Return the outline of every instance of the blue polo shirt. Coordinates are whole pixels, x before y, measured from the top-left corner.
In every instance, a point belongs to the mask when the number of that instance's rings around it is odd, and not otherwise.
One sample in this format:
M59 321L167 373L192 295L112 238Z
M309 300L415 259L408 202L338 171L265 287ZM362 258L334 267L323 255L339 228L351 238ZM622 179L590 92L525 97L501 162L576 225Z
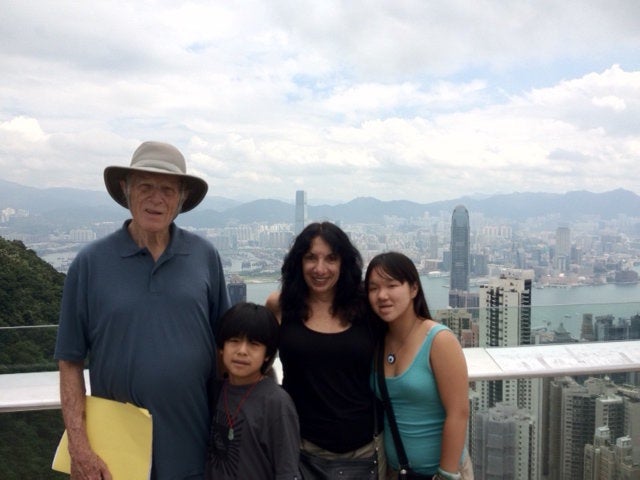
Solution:
M210 242L172 224L170 244L156 263L147 248L140 248L128 234L128 220L120 230L87 246L75 258L66 277L55 354L57 360L79 361L88 357L92 395L133 403L149 410L153 419L153 479L200 478L203 474L210 421L206 383L216 370L216 354L213 334L219 317L230 307L219 253Z

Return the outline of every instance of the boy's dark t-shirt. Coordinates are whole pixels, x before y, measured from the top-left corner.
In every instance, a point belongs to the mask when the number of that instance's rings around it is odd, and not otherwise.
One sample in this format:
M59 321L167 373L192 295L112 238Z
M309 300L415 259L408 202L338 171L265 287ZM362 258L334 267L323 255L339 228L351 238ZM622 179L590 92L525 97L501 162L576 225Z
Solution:
M270 377L265 377L250 391L251 385L236 386L228 384L220 385L216 407L212 413L212 422L206 472L208 479L218 480L262 479L287 480L302 479L298 469L300 445L298 418L294 404L288 394ZM229 416L233 425L233 434L229 435ZM237 410L241 401L241 408Z

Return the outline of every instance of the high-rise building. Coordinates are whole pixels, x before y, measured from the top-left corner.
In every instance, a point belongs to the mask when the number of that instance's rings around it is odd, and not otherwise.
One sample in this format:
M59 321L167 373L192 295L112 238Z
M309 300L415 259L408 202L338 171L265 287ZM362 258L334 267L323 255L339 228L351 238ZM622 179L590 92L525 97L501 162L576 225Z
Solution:
M428 258L433 259L437 259L438 257L438 235L436 234L430 234L428 238L428 247L427 254Z
M306 192L302 190L298 190L296 193L295 216L295 228L294 233L296 236L303 230L307 223L307 196Z
M531 344L531 299L534 274L532 270L512 270L502 271L499 277L491 278L488 283L480 286L479 336L479 347L509 347ZM512 472L520 472L514 478L535 479L529 473L538 471L540 446L538 435L538 430L534 428L540 409L540 399L541 379L523 379L488 381L478 382L477 387L479 398L478 404L481 412L489 411L498 405L502 421L506 425L511 425L520 445L520 452L512 458ZM476 446L481 444L483 432L481 426L482 416L478 416L475 420L472 440ZM488 463L483 467L478 464L478 469L483 468L493 469L492 457L500 470L508 468L495 455L489 454L485 458ZM523 418L520 412L531 412L529 417ZM503 440L511 446L511 440ZM494 478L510 478L500 476Z
M569 389L576 391L581 389L580 385L572 377L559 377L554 379L544 380L546 386L545 407L541 412L540 418L541 450L540 458L542 462L540 472L550 480L563 480L560 475L561 469L561 453L563 437L562 431L563 411L563 399L564 391Z
M630 325L622 319L615 320L614 315L608 314L607 315L597 316L595 322L594 328L596 341L608 341L625 340L629 339L629 333Z
M624 399L624 418L623 423L625 436L629 437L632 449L632 463L640 468L640 387L636 386L626 385L618 388L618 394L622 395Z
M615 478L615 462L611 462L613 455L609 455L613 450L611 447L611 436L610 429L605 426L603 427L597 427L594 435L593 444L589 444L585 445L583 467L583 478L598 480L601 478Z
M526 345L531 344L531 307L532 285L534 274L533 270L520 270L512 269L503 271L498 278L491 278L488 283L480 286L480 298L481 318L479 346L484 347L511 346Z
M616 439L613 456L616 464L616 469L618 474L617 478L622 479L640 478L640 463L636 462L637 455L640 451L634 449L631 437L627 436Z
M234 305L240 302L247 302L247 287L245 282L238 276L233 276L230 280L227 286L228 291L231 305Z
M469 291L470 256L470 238L469 215L467 210L463 205L459 205L454 208L451 220L451 235L450 246L451 262L450 285L450 290Z
M536 417L528 411L500 403L487 411L477 415L473 451L474 471L479 473L476 478L489 478L497 480L535 480L539 478L537 469L535 441L537 434Z
M479 294L476 292L472 292L456 290L449 290L449 306L455 309L466 309L472 312L474 318L478 318L479 307L480 305Z
M595 339L593 324L593 313L583 313L581 329L580 339L584 341L594 341Z
M450 328L452 331L461 342L463 348L476 346L473 342L473 327L472 314L465 309L461 308L447 309L440 309L435 312L434 319L435 320ZM471 344L466 344L469 339L471 340Z
M561 439L558 478L564 480L582 480L584 468L584 446L593 439L595 428L595 397L583 387L563 389L561 421L560 427Z
M571 240L569 227L565 226L561 226L556 229L555 250L555 265L558 270L563 271L568 271L571 260Z
M595 412L595 421L596 427L601 426L607 426L610 431L611 437L614 441L617 438L624 436L624 402L621 396L613 394L604 394L596 399Z

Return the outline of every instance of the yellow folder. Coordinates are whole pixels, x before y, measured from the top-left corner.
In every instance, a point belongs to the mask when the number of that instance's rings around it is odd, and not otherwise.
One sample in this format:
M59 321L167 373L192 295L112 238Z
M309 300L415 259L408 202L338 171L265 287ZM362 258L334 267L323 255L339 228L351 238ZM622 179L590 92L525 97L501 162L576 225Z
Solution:
M86 396L86 403L87 433L92 448L102 459L107 465L114 480L140 480L149 478L151 469L152 448L152 419L148 411L128 403L124 403L93 396ZM53 460L52 469L65 473L70 473L70 459L68 451L67 431L64 431Z

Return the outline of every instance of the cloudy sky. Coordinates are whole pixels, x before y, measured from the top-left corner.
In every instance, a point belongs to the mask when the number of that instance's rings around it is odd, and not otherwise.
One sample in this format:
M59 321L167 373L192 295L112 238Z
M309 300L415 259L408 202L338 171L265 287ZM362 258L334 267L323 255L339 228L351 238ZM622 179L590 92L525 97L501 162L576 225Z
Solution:
M386 200L406 199L424 203L467 195L531 191L560 193L573 190L606 191L621 187L640 193L640 2L636 0L446 0L363 0L130 1L0 0L0 178L28 186L103 189L102 172L106 165L128 165L133 150L144 140L168 141L184 151L189 171L208 180L211 194L237 199L275 198L293 201L297 189L307 190L310 204L347 201L363 195Z

